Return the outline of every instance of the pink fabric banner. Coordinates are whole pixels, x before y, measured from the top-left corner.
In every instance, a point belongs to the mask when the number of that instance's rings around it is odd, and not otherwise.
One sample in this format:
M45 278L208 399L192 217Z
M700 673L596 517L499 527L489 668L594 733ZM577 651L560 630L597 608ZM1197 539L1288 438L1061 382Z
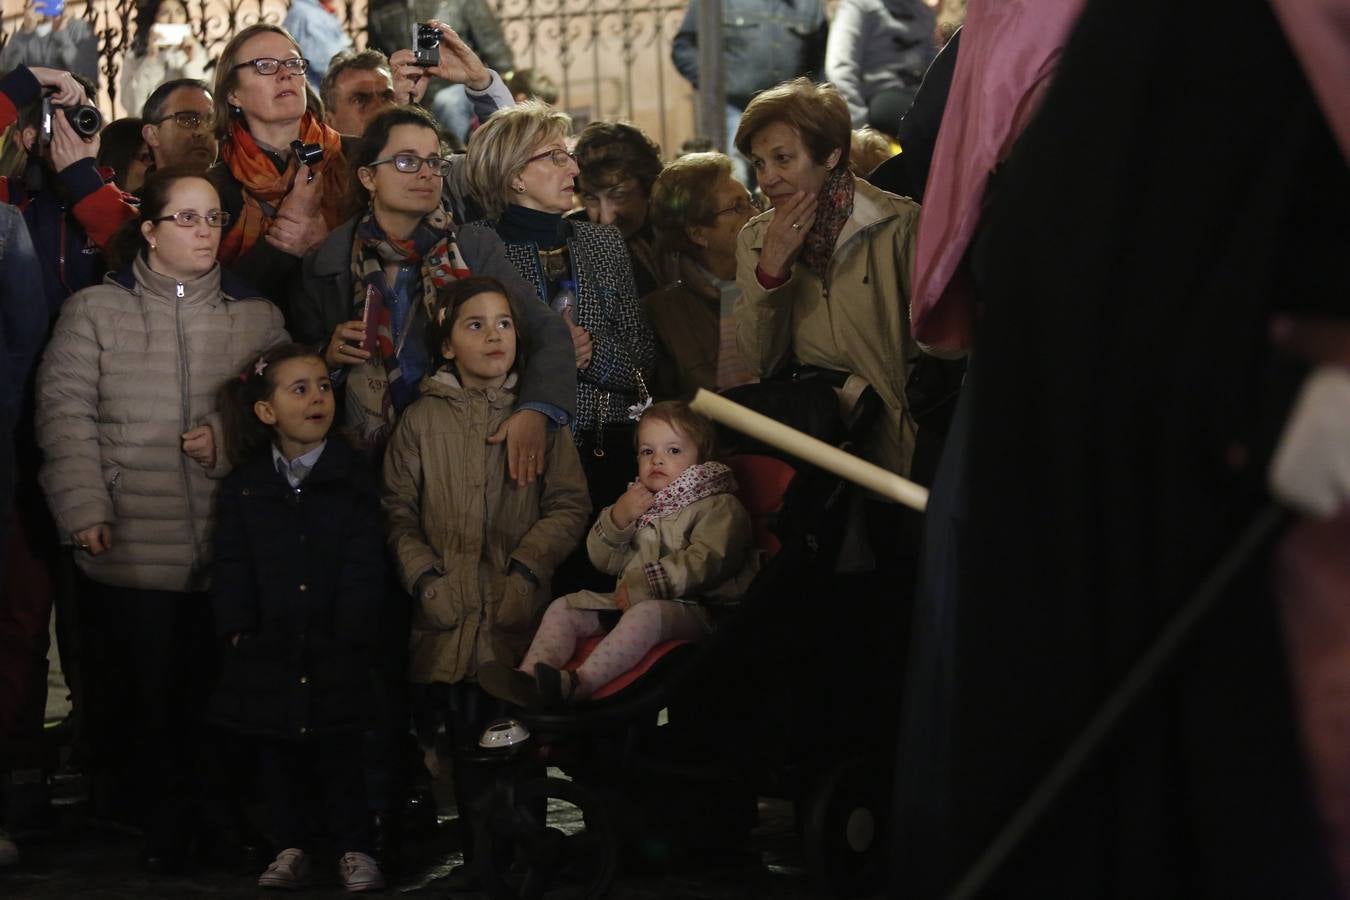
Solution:
M969 348L974 304L959 276L961 263L979 221L988 178L998 162L1005 157L1035 111L1084 0L970 0L948 101L935 148L919 224L911 313L913 332L922 343L948 350Z

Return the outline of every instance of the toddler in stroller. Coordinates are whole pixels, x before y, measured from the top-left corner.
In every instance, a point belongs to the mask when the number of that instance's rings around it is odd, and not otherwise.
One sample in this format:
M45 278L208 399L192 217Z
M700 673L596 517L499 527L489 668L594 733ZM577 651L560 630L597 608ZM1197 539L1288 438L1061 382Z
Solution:
M514 669L499 663L485 663L480 672L481 685L491 694L529 708L554 708L584 699L632 667L655 645L668 640L698 641L713 630L718 608L737 602L759 569L749 514L733 494L737 485L729 467L712 460L715 434L712 424L680 401L655 404L643 413L637 432L638 478L615 503L601 512L586 540L591 563L619 579L613 592L582 591L558 598L549 606L520 667ZM621 616L581 666L574 670L562 669L583 639L604 633L613 610Z

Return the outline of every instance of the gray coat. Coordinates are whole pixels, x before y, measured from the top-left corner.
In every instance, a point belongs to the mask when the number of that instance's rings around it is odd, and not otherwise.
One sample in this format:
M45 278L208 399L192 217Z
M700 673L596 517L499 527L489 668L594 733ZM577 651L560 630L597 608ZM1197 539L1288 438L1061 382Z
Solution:
M868 105L872 98L884 90L916 90L936 53L934 41L935 13L923 0L840 0L830 27L825 60L825 77L836 86L847 102L854 127L868 125Z
M574 415L576 399L576 363L571 335L561 317L539 301L533 287L521 277L506 255L503 243L492 230L460 228L455 238L465 262L475 276L491 276L505 285L522 338L526 364L521 374L519 395L522 402L544 402ZM296 340L321 345L328 341L338 325L353 318L352 250L358 218L353 218L333 231L318 249L304 258L299 282L291 293L291 324Z
M131 272L78 292L65 302L38 373L37 438L46 458L39 476L63 540L101 523L112 526L112 549L97 556L77 554L77 563L94 580L107 585L170 591L202 590L206 585L217 478L227 473L226 450L216 411L216 390L262 351L288 339L279 309L264 300L243 299L218 265L196 281L181 282L154 272L138 257ZM181 434L204 423L213 425L219 466L210 474L182 452Z

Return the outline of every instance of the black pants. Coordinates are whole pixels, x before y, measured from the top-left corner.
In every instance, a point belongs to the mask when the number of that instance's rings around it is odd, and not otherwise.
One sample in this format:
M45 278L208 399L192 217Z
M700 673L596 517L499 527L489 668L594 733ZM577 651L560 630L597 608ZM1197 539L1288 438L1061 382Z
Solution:
M358 852L370 854L372 850L371 826L366 807L361 733L326 735L303 741L261 740L258 747L260 785L265 796L273 831L272 838L277 849L296 848L312 853L315 843L314 814L321 809L333 850L339 853Z
M85 661L88 724L91 748L91 788L104 811L145 823L148 852L183 853L197 834L204 786L201 764L203 744L199 713L213 684L217 659L209 598L204 594L113 587L82 578L79 592Z

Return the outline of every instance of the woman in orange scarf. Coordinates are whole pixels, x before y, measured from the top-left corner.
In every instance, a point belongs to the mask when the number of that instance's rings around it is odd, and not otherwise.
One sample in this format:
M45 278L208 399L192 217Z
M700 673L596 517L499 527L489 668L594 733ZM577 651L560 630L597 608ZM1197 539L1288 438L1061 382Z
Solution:
M215 86L216 126L221 142L221 161L211 170L225 208L231 215L232 225L220 244L219 261L244 271L261 291L284 309L285 288L303 255L318 245L339 221L347 193L347 164L341 136L306 110L305 73L308 66L293 38L282 27L263 23L245 28L228 43L217 65ZM307 164L298 159L301 151L312 161Z

